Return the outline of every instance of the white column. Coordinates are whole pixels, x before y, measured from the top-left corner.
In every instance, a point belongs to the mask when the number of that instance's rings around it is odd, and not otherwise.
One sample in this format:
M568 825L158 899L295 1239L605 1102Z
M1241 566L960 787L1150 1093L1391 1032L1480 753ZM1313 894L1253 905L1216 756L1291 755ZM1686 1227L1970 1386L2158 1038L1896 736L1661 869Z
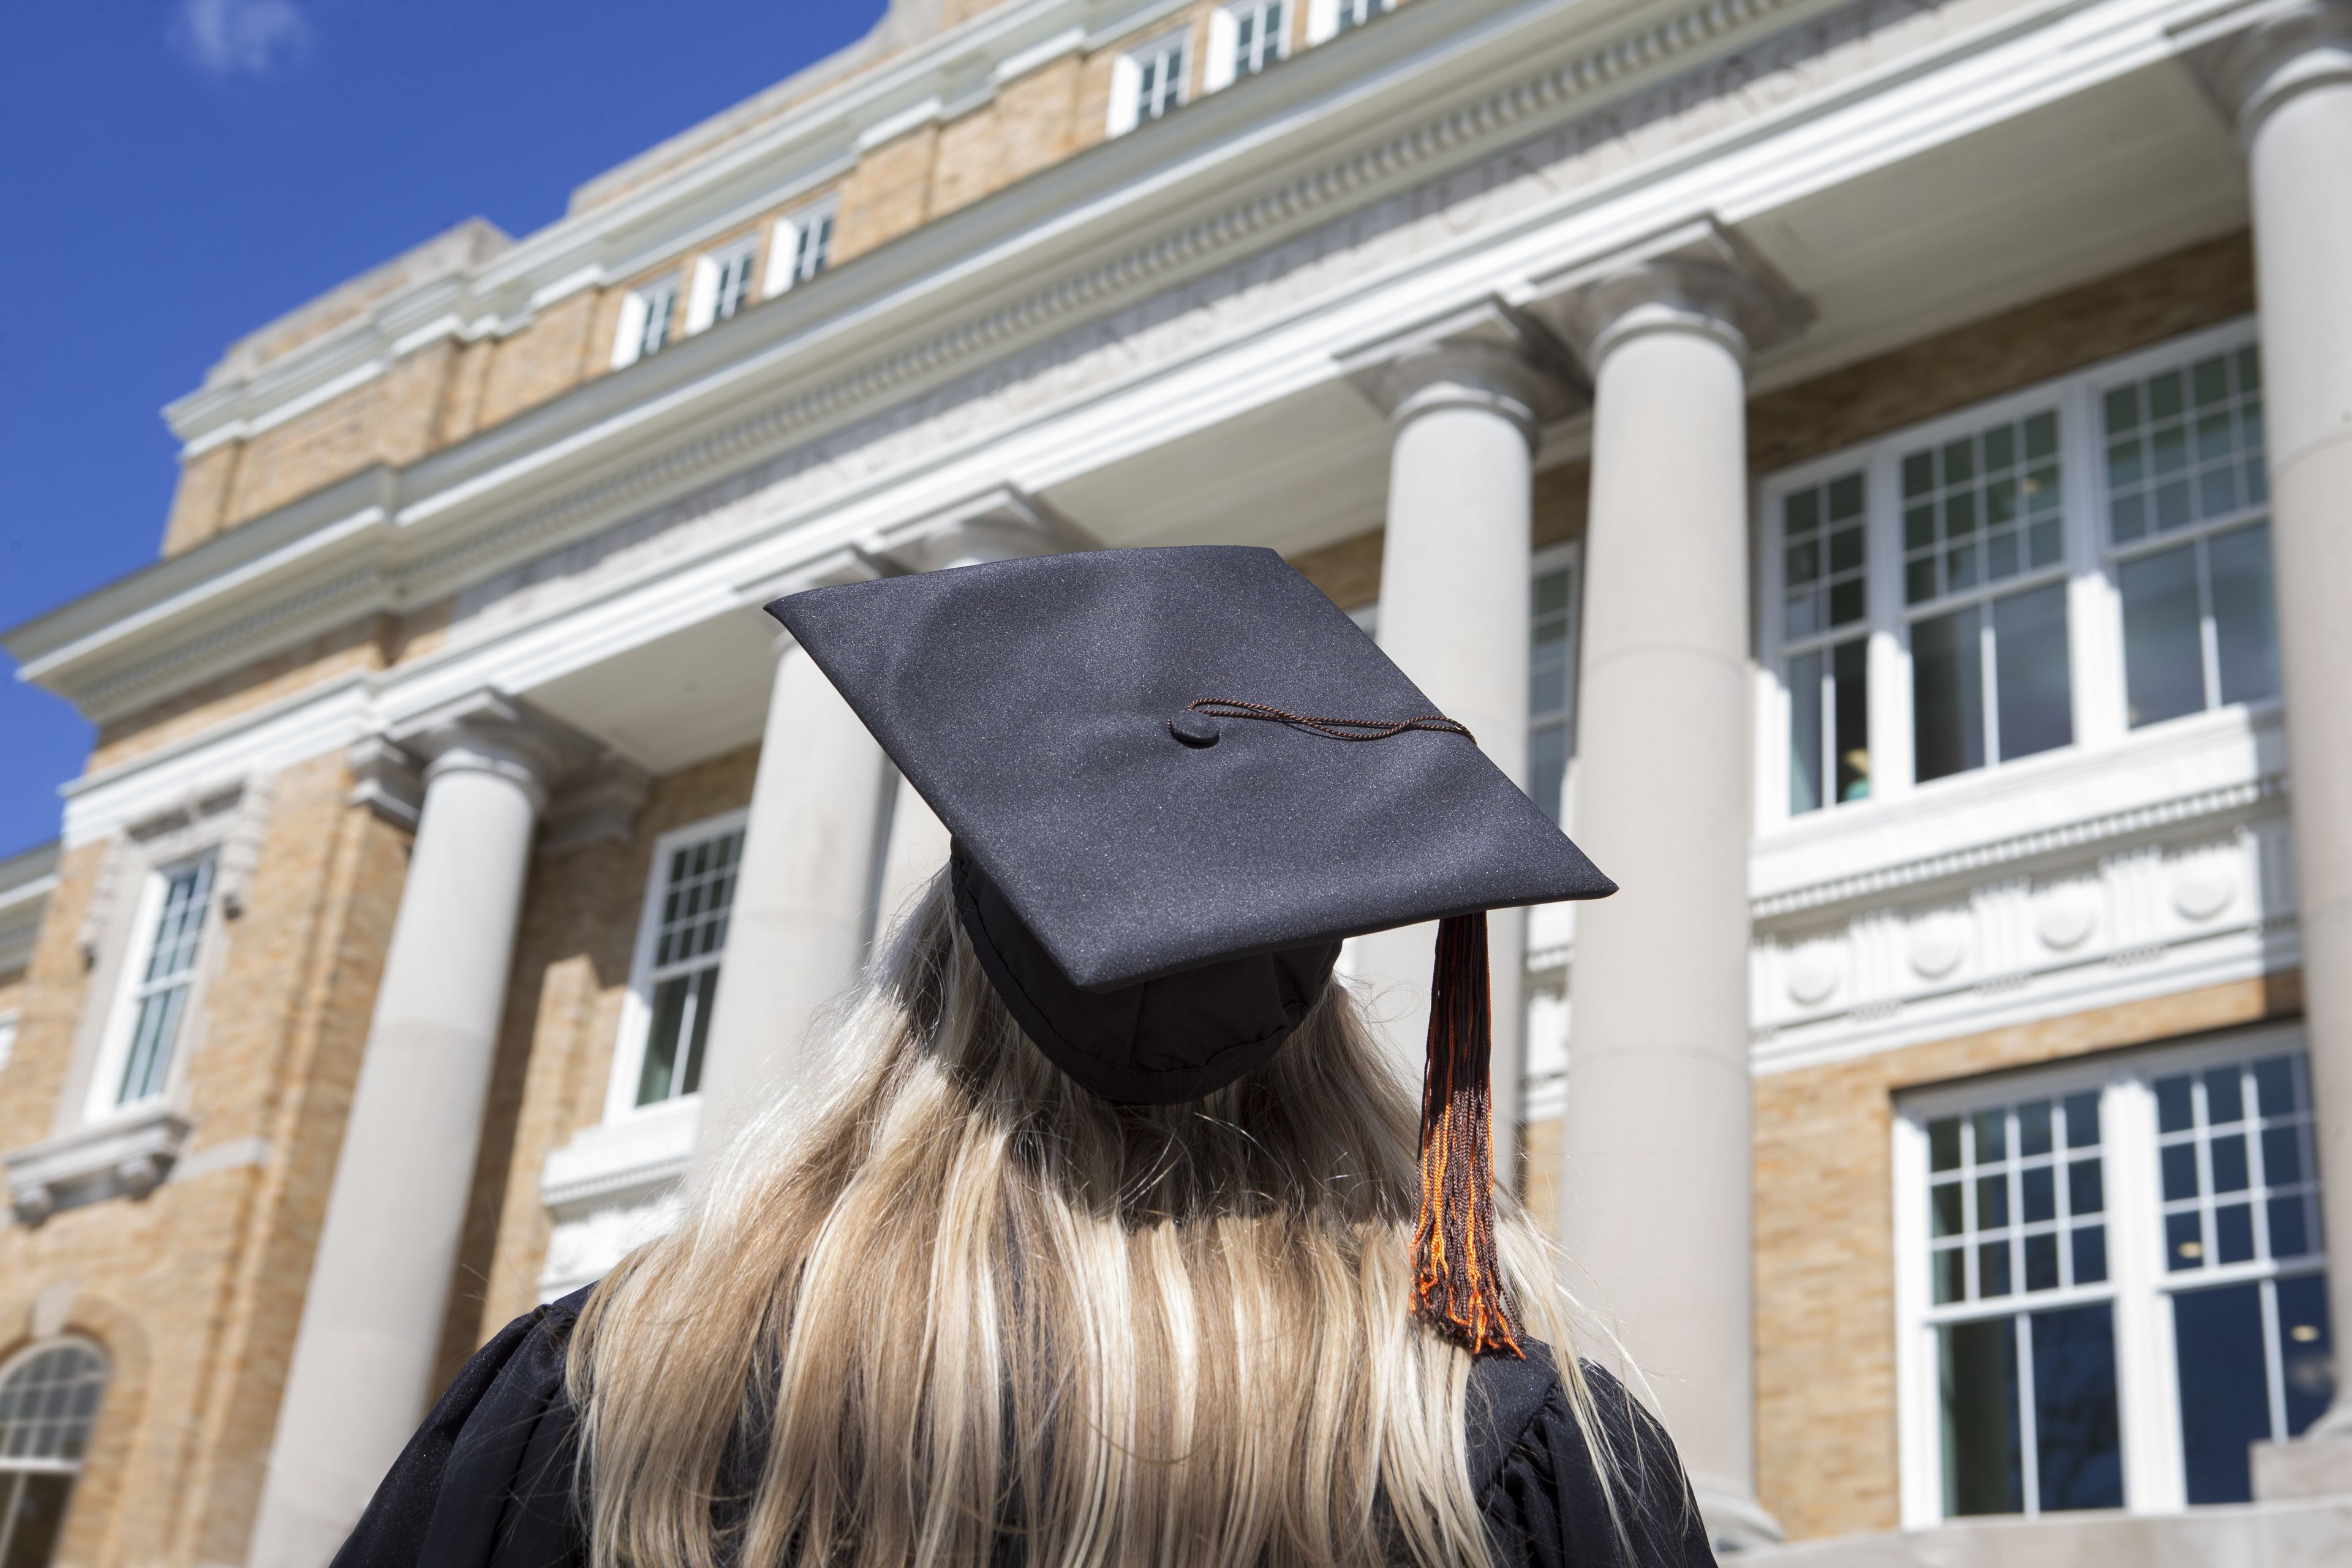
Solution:
M815 663L787 640L782 645L747 823L741 877L736 891L702 1077L698 1158L707 1158L795 1077L806 1035L820 1011L858 980L874 928L880 848L896 778L880 747Z
M553 777L585 756L585 745L504 699L473 698L394 739L427 764L415 844L325 1214L278 1424L250 1559L254 1568L319 1568L331 1558L434 1397L436 1357L469 1192L534 828Z
M1570 976L1571 1023L1559 1205L1563 1244L1582 1287L1648 1378L1717 1539L1745 1544L1777 1539L1780 1530L1755 1500L1750 1074L1748 1065L1748 592L1744 369L1750 331L1774 317L1745 273L1719 259L1712 235L1694 248L1586 286L1570 304L1571 331L1594 374L1592 473L1580 661L1574 837L1622 890L1580 909Z
M2258 1453L2257 1491L2352 1491L2352 5L2305 5L2257 28L2225 53L2215 74L2235 110L2250 164L2273 512L2272 529L2301 921L2305 1013L2318 1145L2337 1377L2336 1401L2310 1435L2330 1439L2307 1457ZM2305 1471L2291 1487L2262 1482L2288 1479L2280 1464Z
M1488 758L1524 789L1528 784L1532 464L1542 422L1566 407L1570 395L1547 338L1491 301L1381 342L1350 356L1355 381L1390 416L1391 453L1377 632L1382 648L1443 712L1467 726ZM1434 922L1361 938L1352 962L1355 978L1371 990L1374 1012L1400 1073L1417 1084L1423 1070ZM1495 1160L1504 1184L1516 1186L1517 1100L1522 1054L1526 912L1507 910L1489 916L1496 1096L1507 1111L1495 1121Z

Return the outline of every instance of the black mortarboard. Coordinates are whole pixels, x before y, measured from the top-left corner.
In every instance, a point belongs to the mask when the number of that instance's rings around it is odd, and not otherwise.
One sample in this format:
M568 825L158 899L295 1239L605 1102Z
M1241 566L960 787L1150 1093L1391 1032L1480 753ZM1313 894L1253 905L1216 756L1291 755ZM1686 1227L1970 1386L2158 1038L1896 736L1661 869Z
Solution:
M1267 1059L1322 994L1342 937L1443 919L1423 1117L1424 1264L1437 1255L1427 1291L1475 1295L1490 1184L1486 1143L1485 910L1604 895L1614 887L1346 615L1271 550L1198 547L1079 552L810 589L768 605L834 683L951 832L955 903L981 963L1013 1015L1045 1054L1081 1084L1117 1100L1160 1103L1200 1098ZM1509 1339L1483 1328L1476 1301L1435 1310L1480 1349Z

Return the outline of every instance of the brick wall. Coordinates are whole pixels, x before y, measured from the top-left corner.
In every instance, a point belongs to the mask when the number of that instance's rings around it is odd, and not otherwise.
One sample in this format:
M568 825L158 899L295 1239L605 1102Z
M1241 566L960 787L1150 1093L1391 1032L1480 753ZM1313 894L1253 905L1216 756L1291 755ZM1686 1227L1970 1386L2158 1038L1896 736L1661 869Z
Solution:
M244 1553L310 1258L405 864L404 837L343 803L351 783L340 759L322 759L280 773L245 914L207 934L218 946L203 1007L180 1041L192 1161L224 1148L234 1158L205 1173L168 1182L140 1203L120 1198L66 1210L37 1229L0 1228L0 1357L27 1341L39 1308L103 1346L115 1371L58 1561L66 1564L234 1562ZM0 1146L16 1148L49 1134L68 1078L91 980L75 943L106 846L89 844L66 854L24 986L20 1047L0 1084Z

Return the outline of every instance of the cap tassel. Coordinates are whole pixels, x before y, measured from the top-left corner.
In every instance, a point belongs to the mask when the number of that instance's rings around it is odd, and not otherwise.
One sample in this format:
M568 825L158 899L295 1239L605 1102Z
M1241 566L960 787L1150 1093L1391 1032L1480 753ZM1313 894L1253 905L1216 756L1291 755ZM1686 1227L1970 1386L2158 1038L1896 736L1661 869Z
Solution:
M1431 1328L1476 1354L1505 1352L1523 1359L1517 1321L1505 1296L1494 1234L1491 1061L1491 1003L1486 918L1483 912L1440 921L1433 983L1420 1141L1421 1208L1413 1243L1413 1313Z

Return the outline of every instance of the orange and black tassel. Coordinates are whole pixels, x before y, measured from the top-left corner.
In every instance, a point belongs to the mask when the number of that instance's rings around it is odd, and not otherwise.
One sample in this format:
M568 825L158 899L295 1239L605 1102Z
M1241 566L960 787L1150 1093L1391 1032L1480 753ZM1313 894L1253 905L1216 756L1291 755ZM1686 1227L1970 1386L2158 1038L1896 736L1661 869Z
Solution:
M1421 1207L1413 1245L1413 1311L1424 1323L1475 1354L1503 1352L1523 1359L1517 1322L1504 1291L1494 1234L1491 1068L1492 1025L1486 916L1483 913L1441 921L1433 971L1420 1140Z

